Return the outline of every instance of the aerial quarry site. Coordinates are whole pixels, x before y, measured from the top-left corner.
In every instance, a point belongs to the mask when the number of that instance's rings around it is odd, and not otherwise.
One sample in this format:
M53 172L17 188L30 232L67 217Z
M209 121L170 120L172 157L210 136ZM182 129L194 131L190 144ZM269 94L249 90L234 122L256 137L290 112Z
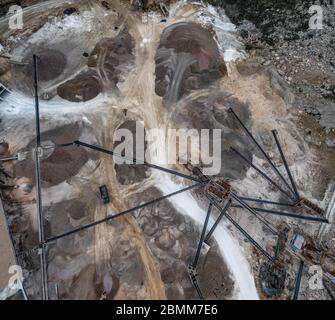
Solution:
M325 1L321 4L324 20L322 29L313 29L308 23L313 14L308 9L318 1L249 0L195 1L171 0L36 0L0 2L0 300L335 300L335 4Z

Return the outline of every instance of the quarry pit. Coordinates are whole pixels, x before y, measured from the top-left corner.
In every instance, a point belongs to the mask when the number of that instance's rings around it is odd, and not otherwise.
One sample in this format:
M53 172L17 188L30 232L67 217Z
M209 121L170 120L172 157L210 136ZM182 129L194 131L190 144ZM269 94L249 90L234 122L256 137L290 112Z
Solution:
M110 155L74 145L72 141L80 141L109 150L117 148L121 141L115 142L115 131L128 129L136 142L136 124L141 123L147 135L153 128L165 133L170 129L221 130L220 138L211 137L210 145L220 144L220 169L213 178L226 180L239 196L277 202L271 208L279 211L288 198L253 169L251 163L270 173L271 168L260 151L229 111L233 110L261 145L284 176L285 167L271 130L278 132L288 165L301 195L323 210L322 217L330 223L325 224L269 214L261 215L281 233L287 227L291 238L299 233L329 261L323 265L329 277L333 276L334 248L334 150L310 144L305 135L307 119L293 106L294 96L288 83L272 67L257 62L248 55L236 30L223 9L199 2L167 1L168 16L158 5L147 8L139 7L136 1L48 1L28 7L23 30L8 30L5 18L0 18L0 42L10 59L1 58L0 85L7 90L0 100L1 158L8 158L23 154L25 159L1 162L0 177L4 215L10 236L3 244L12 243L14 249L8 260L15 258L23 270L23 285L25 293L31 300L42 298L37 205L37 191L34 150L36 142L33 55L37 55L38 85L42 153L40 173L43 224L45 239L52 238L189 186L189 180L139 164L118 164ZM188 268L195 254L209 204L200 187L191 190L51 242L45 248L48 299L149 299L199 299L190 279ZM262 271L268 260L226 219L222 219L209 243L202 247L197 270L197 278L205 299L291 299L300 260L297 255L284 251L281 264L286 264L285 282L272 297L264 288ZM228 212L267 252L274 256L278 239L253 214L233 205ZM194 174L184 163L166 164L170 150L165 149L162 140L154 144L144 144L143 148L152 152L147 161L187 175ZM306 299L330 299L329 290L312 291L303 284L300 295ZM315 212L304 207L292 207L293 214L317 216ZM109 189L110 202L104 205L98 188L104 185ZM220 212L214 208L208 225L213 225ZM74 7L76 12L66 16L64 9ZM237 149L248 161L243 161L232 149ZM308 272L304 271L302 280L308 283ZM283 189L282 180L272 177ZM201 154L203 150L195 148L194 152Z

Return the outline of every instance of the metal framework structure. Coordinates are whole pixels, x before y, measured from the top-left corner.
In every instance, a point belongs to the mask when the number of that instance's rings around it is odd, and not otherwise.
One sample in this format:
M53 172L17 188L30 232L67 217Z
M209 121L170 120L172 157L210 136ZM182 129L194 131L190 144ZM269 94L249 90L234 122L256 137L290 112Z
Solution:
M240 196L236 193L226 181L203 175L201 169L196 167L192 168L192 176L138 159L129 159L110 150L80 141L75 141L55 146L55 148L64 148L75 145L79 147L86 148L115 157L131 160L136 164L141 164L153 169L178 176L193 183L191 185L169 194L157 198L142 204L97 221L83 225L66 232L46 238L44 234L40 172L40 161L42 153L39 111L38 88L38 76L37 63L38 57L34 56L34 78L36 125L36 145L35 149L36 179L37 213L39 225L39 249L42 279L42 298L46 300L49 298L48 289L46 247L57 240L117 218L176 195L197 188L202 188L202 193L208 200L209 204L194 258L188 268L191 281L201 299L206 299L198 283L197 268L201 254L201 250L204 243L208 245L211 238L220 222L224 218L232 224L242 236L246 239L270 262L276 259L262 247L242 226L238 224L228 212L230 208L240 208L245 210L256 218L274 235L279 235L276 229L263 215L274 215L322 223L328 223L327 219L322 216L314 216L299 215L295 213L251 206L247 203L282 206L289 208L303 204L319 214L323 211L307 200L300 197L292 175L279 142L277 131L273 130L272 132L287 173L289 181L281 174L268 155L240 119L233 109L228 110L235 120L237 120L248 136L264 156L279 179L283 182L284 186L280 185L259 168L252 163L236 149L231 148L240 158L252 167L266 180L280 191L287 198L287 202L279 202ZM219 213L212 227L208 231L208 223L214 208L218 209Z
M300 287L302 276L303 269L304 265L304 261L302 260L301 260L299 265L299 269L297 274L295 286L294 292L292 300L298 300L299 293L300 289Z
M35 54L33 57L34 63L34 86L35 106L35 110L36 142L34 156L35 154L35 170L36 178L37 212L38 229L39 239L39 248L40 260L41 272L42 292L42 296L43 300L48 300L47 268L46 253L44 231L44 224L42 203L41 188L41 177L40 173L41 157L43 151L41 147L41 138L40 123L39 108L38 85L38 73L37 66L38 58Z

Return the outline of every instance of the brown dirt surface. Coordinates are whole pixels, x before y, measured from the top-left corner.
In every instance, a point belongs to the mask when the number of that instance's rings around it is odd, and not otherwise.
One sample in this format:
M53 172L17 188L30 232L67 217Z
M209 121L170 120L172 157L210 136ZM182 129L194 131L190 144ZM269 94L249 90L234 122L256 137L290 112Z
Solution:
M66 56L61 52L56 50L50 49L42 49L34 53L37 57L37 64L38 74L39 80L43 81L47 81L52 80L56 78L61 75L65 68L67 63ZM25 57L24 61L28 62L27 66L25 71L28 78L32 80L33 70L33 61L32 54L28 54L30 55Z
M226 299L232 293L234 286L234 281L230 278L228 269L225 264L219 263L217 262L221 260L221 258L218 253L218 248L212 246L209 250L203 262L200 266L198 273L199 275L199 282L205 294L207 295L208 299Z
M44 215L51 233L47 236L53 236L71 229L72 228L70 218L81 223L87 222L92 222L97 198L92 193L87 191L86 193L82 195L82 199L73 199L60 202L44 208Z
M74 102L83 102L88 101L95 98L102 91L102 87L97 75L94 71L91 70L87 72L83 72L74 78L65 82L65 83L58 86L57 91L58 95L62 98L69 101Z
M119 182L123 185L129 185L140 182L147 178L147 167L143 165L121 164L115 164L114 168L115 168L117 178ZM128 129L132 133L133 139L133 149L134 157L137 158L136 155L136 121L126 121L117 129ZM113 148L115 149L121 142L115 142Z
M54 149L50 156L41 161L41 174L42 186L49 186L56 185L77 174L82 166L89 160L89 154L85 149L74 146L70 146L65 148L58 148ZM42 133L42 141L51 141L56 144L71 142L78 139L80 136L81 130L78 124L73 125L67 125ZM17 162L14 167L14 172L17 177L28 177L35 185L35 163L31 156L26 160L21 162ZM35 145L35 140L32 140L26 147L27 150L31 150Z
M80 300L84 299L85 300L95 300L99 298L94 290L89 289L93 289L94 283L95 269L94 265L90 264L82 269L72 280L70 288L67 292L62 292L60 299Z
M135 214L137 222L144 233L147 241L153 254L157 260L168 299L196 299L197 295L195 290L192 285L187 272L187 267L193 258L200 234L198 229L194 222L190 218L179 213L168 200L164 200L154 205L146 207L140 210ZM207 296L213 299L227 297L231 294L233 286L229 276L229 272L222 259L215 244L214 243L212 248L206 256L202 255L199 264L199 270L206 269L206 274L201 275L204 280L203 284ZM131 196L129 200L131 206L162 196L162 194L156 187L151 187L145 191ZM176 290L176 288L184 288L181 290ZM212 292L209 290L214 290L216 295Z
M0 143L0 155L3 155L7 153L9 148L9 144L5 142L1 142L3 143Z
M118 82L120 73L122 72L122 68L121 68L124 64L128 63L134 59L132 52L134 48L134 42L128 31L124 30L125 31L120 32L118 36L114 38L104 38L98 42L89 57L88 62L88 66L96 68L103 81L109 81L115 84Z
M4 75L9 71L11 67L7 59L3 58L0 57L0 76L3 76Z
M305 137L314 153L318 157L318 161L315 164L315 168L313 169L317 171L318 183L314 183L313 195L321 200L328 187L330 182L335 180L334 164L335 162L335 154L332 149L328 147L326 143L326 139L330 137L335 140L335 133L331 132L327 134L325 130L321 127L319 122L311 115L304 113L299 115L297 125L301 132Z
M2 204L0 199L0 254L1 258L0 269L0 290L8 285L9 278L12 276L8 272L9 267L16 264L14 252L13 252L11 240L8 232L7 223Z
M227 70L224 61L221 59L218 48L210 31L195 23L177 23L170 26L163 31L155 59L156 63L156 85L155 90L158 95L165 98L170 103L178 101L183 95L193 90L204 88L226 74Z
M95 283L99 283L96 286L96 292L102 293L100 297L101 299L106 300L112 300L116 295L120 287L120 281L118 277L113 273L107 270L104 273L102 280L97 277L96 276Z
M243 103L236 98L228 97L227 95L215 92L211 92L210 94L206 94L195 99L187 99L186 103L178 104L172 116L172 120L175 128L180 129L186 128L198 130L200 137L201 129L222 129L220 141L213 141L213 134L210 135L210 152L212 152L212 146L217 143L221 143L221 156L222 162L220 175L228 179L243 179L250 166L239 158L234 152L230 150L231 146L240 151L247 159L252 160L252 154L257 151L250 143L238 122L234 118L227 110L231 108L238 114L240 119L244 122L247 127L250 127L251 121L251 117L250 110L247 104Z

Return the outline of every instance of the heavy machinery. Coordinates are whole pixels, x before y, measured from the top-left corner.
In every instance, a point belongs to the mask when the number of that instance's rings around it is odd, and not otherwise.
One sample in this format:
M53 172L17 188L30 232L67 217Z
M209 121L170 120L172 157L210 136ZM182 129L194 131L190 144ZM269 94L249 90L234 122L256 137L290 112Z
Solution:
M99 187L101 197L103 201L103 202L105 205L110 203L110 199L108 189L106 185L104 185Z

